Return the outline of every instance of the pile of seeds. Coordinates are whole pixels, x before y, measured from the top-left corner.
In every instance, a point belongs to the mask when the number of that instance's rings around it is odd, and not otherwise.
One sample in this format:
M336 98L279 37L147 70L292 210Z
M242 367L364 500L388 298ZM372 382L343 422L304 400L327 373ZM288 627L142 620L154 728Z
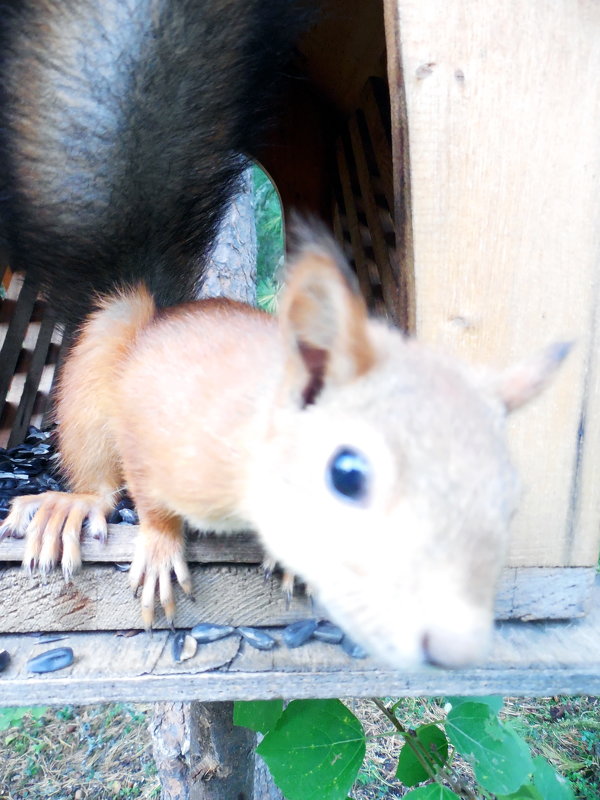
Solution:
M244 626L238 627L208 623L200 623L188 631L179 631L175 633L172 643L172 655L176 663L193 657L196 653L198 645L216 641L237 633L252 647L259 650L271 650L280 644L276 638L262 629ZM325 620L305 619L292 623L281 630L281 644L290 649L298 647L313 639L340 646L352 658L363 658L367 655L363 648L352 640L337 626Z
M56 437L54 428L43 431L31 425L24 442L10 449L0 448L0 521L7 516L12 499L18 495L39 494L48 491L67 491L66 483L60 472L59 457L56 447ZM110 524L137 524L138 520L132 499L124 495L108 518Z
M53 430L40 430L31 426L23 443L9 449L0 448L0 520L7 516L12 498L19 495L38 494L48 491L60 491L65 489L58 471L58 465L53 434Z

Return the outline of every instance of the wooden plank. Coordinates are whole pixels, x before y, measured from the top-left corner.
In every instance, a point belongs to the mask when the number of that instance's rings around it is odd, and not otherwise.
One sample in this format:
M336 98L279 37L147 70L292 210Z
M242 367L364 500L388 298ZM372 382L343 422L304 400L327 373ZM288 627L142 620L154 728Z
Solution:
M397 197L403 190L399 169L410 177L417 336L471 360L503 367L556 340L574 340L577 346L549 392L511 419L511 444L526 489L513 528L510 563L515 566L592 566L597 562L600 528L599 419L598 366L595 293L600 265L600 90L600 5L569 0L548 4L526 0L458 0L450 5L434 0L385 0L392 93ZM406 137L408 131L409 172L398 152ZM585 416L583 447L579 441L583 409ZM405 103L405 122L399 117Z
M37 294L36 288L25 278L19 292L18 298L13 305L11 300L5 300L2 305L3 318L2 322L6 327L6 331L0 354L0 411L4 404L14 375L18 360L33 310ZM10 313L10 319L4 319L4 313Z
M44 580L39 574L31 578L19 568L0 570L0 607L3 611L0 621L0 631L16 633L42 631L81 630L116 630L141 627L140 604L131 591L126 574L108 566L92 566L82 570L71 583L65 583L60 572L54 572ZM193 566L192 573L194 600L176 589L177 609L174 624L179 627L189 627L204 621L222 624L251 625L274 625L285 624L312 614L310 601L304 596L297 595L288 603L277 578L265 580L262 568L255 566ZM157 603L155 628L167 628L168 624Z
M573 623L502 623L497 626L488 658L481 666L455 671L427 667L390 670L370 658L353 661L336 646L313 642L291 651L281 646L270 652L255 652L235 636L200 648L193 659L175 665L171 655L172 634L166 631L126 638L107 633L73 633L66 640L42 647L70 645L75 653L74 665L62 671L35 676L27 672L26 661L43 649L34 636L0 635L0 647L11 654L11 663L1 679L0 706L125 701L136 702L289 698L380 696L500 695L533 696L588 694L600 695L600 583L594 588L593 609L589 616ZM280 631L274 628L273 635L279 639Z
M399 12L396 0L384 0L384 10L387 52L387 65L392 127L392 149L394 192L394 203L393 210L396 233L396 247L397 261L401 274L400 280L405 298L405 306L403 310L404 326L408 333L414 334L416 330L416 296L413 233L413 218L410 161L410 148L406 96L400 45Z
M255 535L250 532L243 532L220 535L209 533L199 534L194 532L187 535L186 550L188 562L205 564L228 563L259 564L263 561L264 552ZM82 556L83 562L102 563L112 563L131 562L134 550L134 541L139 526L121 524L117 525L108 525L109 533L107 542L103 543L84 532L81 540ZM0 542L0 562L22 562L24 549L24 540L7 538Z
M15 422L8 441L9 448L23 441L30 423L42 374L46 360L55 325L55 315L48 306L46 306L33 352L21 398L17 411Z
M52 342L58 346L58 353L52 375L48 401L42 419L42 427L46 427L53 423L53 402L62 365L69 352L74 336L74 331L70 329L63 330L61 325L61 328L55 328Z
M107 548L87 538L83 551L86 558L109 565L87 564L70 584L65 584L59 570L44 579L39 576L29 577L18 567L6 566L0 573L0 606L5 611L0 617L0 632L29 632L41 630L110 630L141 627L139 604L132 596L126 576L113 565L131 561L133 538L130 531L110 537ZM262 553L252 536L231 535L211 538L190 543L188 554L195 590L196 603L179 592L176 625L188 625L202 620L227 624L269 625L292 621L312 613L310 605L302 595L296 596L288 607L284 601L278 579L265 581L262 570L256 563ZM557 619L577 617L587 612L595 571L591 568L522 568L504 570L499 585L495 608L496 619ZM21 557L22 543L8 541L0 544L0 559L7 563L8 552L12 558ZM158 608L156 628L167 624ZM11 601L14 597L21 598L17 606Z

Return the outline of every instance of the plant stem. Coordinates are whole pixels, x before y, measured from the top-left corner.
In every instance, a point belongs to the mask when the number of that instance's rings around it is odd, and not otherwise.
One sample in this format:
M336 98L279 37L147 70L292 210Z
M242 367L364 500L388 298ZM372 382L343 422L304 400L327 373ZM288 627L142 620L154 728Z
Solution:
M404 727L398 720L393 712L389 710L385 704L377 698L370 698L379 709L390 721L396 729L404 738L406 745L408 745L429 777L437 782L436 769L424 753L421 745L416 736Z
M480 800L477 796L469 787L465 786L452 769L448 769L446 764L436 768L432 765L429 760L416 736L403 726L396 717L393 711L397 706L397 702L390 710L379 698L371 698L372 701L394 726L397 732L402 735L406 743L411 749L430 778L439 783L441 778L445 779L455 790L459 792L468 800ZM486 791L484 796L489 797Z

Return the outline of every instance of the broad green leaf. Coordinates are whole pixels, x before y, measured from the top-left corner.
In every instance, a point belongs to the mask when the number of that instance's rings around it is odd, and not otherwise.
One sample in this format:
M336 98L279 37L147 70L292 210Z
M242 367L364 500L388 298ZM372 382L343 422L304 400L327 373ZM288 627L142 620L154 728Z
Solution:
M283 700L272 700L270 701L236 701L234 704L234 712L233 719L235 725L245 727L264 734L271 730L281 715L283 708Z
M296 700L288 705L275 726L264 738L257 750L266 762L276 783L288 800L346 800L365 755L365 735L360 723L347 707L338 700Z
M501 723L492 712L489 706L479 703L467 702L460 704L449 712L446 725L446 732L453 745L473 766L476 778L485 789L496 794L509 794L516 791L528 781L528 776L533 770L533 765L527 744L513 731Z
M523 786L515 792L508 795L498 795L497 800L544 800L544 799L538 790L530 784Z
M466 703L482 703L486 705L496 714L501 710L504 704L504 699L500 696L463 697L455 696L445 698L446 702L450 703L455 710L460 705Z
M432 784L427 786L421 787L410 791L404 796L405 800L460 800L459 796L449 789L439 784Z
M415 732L416 738L415 746L419 747L422 755L432 767L434 772L448 760L448 741L443 731L434 724L429 724L418 727ZM401 750L397 767L396 776L407 786L411 787L431 777L430 773L425 768L411 747L407 740Z
M543 800L573 800L574 796L571 786L565 778L556 772L550 764L542 757L538 756L533 761L534 767L533 782L540 795Z

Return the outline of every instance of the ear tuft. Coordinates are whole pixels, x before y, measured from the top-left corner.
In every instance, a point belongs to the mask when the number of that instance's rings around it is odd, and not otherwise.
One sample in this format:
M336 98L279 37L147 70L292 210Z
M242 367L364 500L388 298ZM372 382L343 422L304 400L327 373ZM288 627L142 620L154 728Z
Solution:
M502 373L497 382L497 392L510 413L528 402L540 393L548 384L573 347L573 342L557 342L550 345L534 356L513 366Z
M288 361L296 374L293 379L305 404L311 404L326 385L340 385L365 373L374 363L374 355L368 332L368 316L364 302L356 291L356 283L348 265L337 246L320 227L315 230L304 225L300 230L296 227L297 252L288 271L288 277L280 308L280 321L288 350Z

